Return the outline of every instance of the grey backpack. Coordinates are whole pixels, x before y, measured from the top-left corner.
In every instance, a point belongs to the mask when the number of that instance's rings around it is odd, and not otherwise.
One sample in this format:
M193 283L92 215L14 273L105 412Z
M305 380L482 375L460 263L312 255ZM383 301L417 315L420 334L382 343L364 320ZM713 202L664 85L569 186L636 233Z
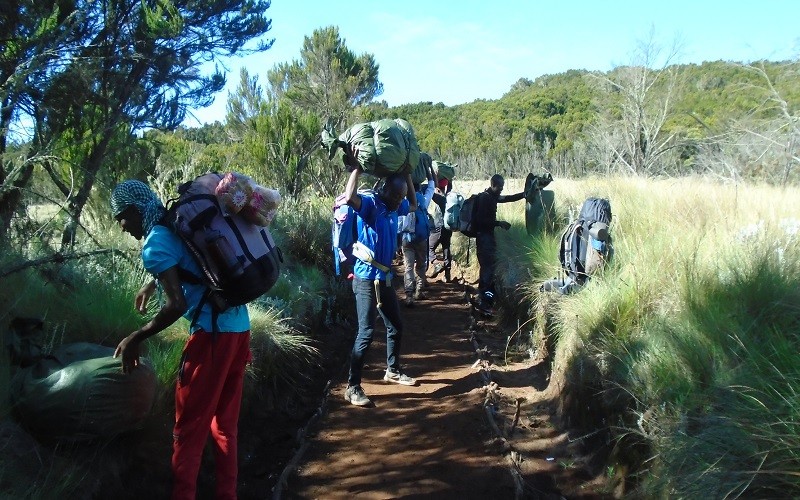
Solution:
M204 274L200 279L209 289L209 298L218 312L233 306L243 305L266 293L278 279L282 256L268 229L250 222L238 214L225 215L214 191L222 178L219 173L208 173L181 185L178 189L179 196L168 205L167 221L186 244Z

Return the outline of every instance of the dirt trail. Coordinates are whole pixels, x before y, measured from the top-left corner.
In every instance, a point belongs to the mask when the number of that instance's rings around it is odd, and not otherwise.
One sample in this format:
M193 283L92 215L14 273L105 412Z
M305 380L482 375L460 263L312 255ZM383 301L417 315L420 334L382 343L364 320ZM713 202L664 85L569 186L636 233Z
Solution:
M508 440L498 437L483 407L487 395L486 380L474 365L477 359L470 326L474 324L462 285L431 280L427 300L419 301L415 308L403 308L404 328L402 361L407 373L417 378L418 386L407 387L382 381L385 364L385 330L378 319L374 341L367 355L362 386L374 403L373 407L354 407L343 399L347 374L334 381L324 415L309 432L309 445L283 493L283 498L311 499L350 498L384 499L389 498L562 498L551 475L567 473L569 480L577 479L572 472L545 458L552 448L566 441L547 424L548 418L546 408L525 405L525 414L517 426L517 435L536 443L527 445L541 456L512 471L510 456L516 457ZM497 398L499 406L512 409L518 396L535 392L534 387L545 384L543 372L520 365L502 377L511 387L509 393ZM579 494L575 497L588 498L595 496Z

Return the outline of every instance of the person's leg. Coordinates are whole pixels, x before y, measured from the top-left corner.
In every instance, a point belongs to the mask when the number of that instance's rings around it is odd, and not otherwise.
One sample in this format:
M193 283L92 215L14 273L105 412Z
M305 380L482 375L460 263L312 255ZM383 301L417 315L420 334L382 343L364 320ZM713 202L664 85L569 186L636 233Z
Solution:
M184 349L175 393L176 419L173 431L173 452L172 459L173 481L172 500L195 500L197 479L203 452L210 430L211 423L224 383L224 377L220 377L213 357L212 334L201 330L191 335Z
M427 266L427 258L428 250L427 239L412 243L415 256L415 269L416 273L415 288L416 292L415 293L414 298L424 298L424 294L423 291L427 284L426 278Z
M439 231L432 231L429 237L428 244L428 258L429 264L433 264L437 260L436 249L440 242L441 236L443 229Z
M487 232L478 234L476 241L478 259L480 268L479 275L479 288L480 298L483 304L489 307L493 306L494 294L494 288L493 284L495 259L495 250L496 246L493 232Z
M386 327L387 335L386 343L387 345L387 368L383 380L409 386L416 385L416 380L404 373L401 364L401 343L403 332L403 326L397 298L393 287L389 286L383 286L381 290L382 306L378 311Z
M452 231L442 228L440 241L442 246L443 262L443 267L445 274L445 281L450 283L451 279L450 271L451 272L452 257L451 252L451 243Z
M416 253L412 244L403 242L402 248L405 272L404 273L404 289L407 302L412 300L415 289L416 280L415 271Z
M241 405L243 382L247 363L250 358L249 339L251 334L247 333L231 333L219 334L214 344L214 356L218 363L228 365L227 377L220 375L225 381L217 406L217 411L211 423L211 435L214 441L216 482L215 499L232 500L237 499L238 453L238 423Z
M441 232L440 242L442 246L444 269L448 270L451 269L452 258L451 251L451 243L452 231L443 228Z
M374 298L374 281L366 280L354 276L352 286L355 297L358 326L358 330L351 355L350 368L348 382L349 386L360 385L365 353L372 341L374 325L377 314L376 304Z
M399 303L394 287L385 285L383 282L380 287L382 305L378 312L386 328L387 365L388 369L399 370L400 364L400 357L401 343L403 332L403 325L400 312Z

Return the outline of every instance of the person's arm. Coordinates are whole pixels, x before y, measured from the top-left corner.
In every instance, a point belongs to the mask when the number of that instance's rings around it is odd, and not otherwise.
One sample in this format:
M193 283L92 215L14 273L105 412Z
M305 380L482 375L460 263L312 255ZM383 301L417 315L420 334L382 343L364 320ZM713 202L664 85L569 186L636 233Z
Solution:
M166 297L166 301L157 314L143 327L124 338L118 345L114 353L114 357L122 356L122 373L129 373L139 365L140 343L146 339L162 331L176 321L186 312L187 306L186 300L182 290L177 265L159 274L158 278L161 283ZM136 300L137 309L141 312L155 289L153 284L146 285L137 295Z
M147 310L147 306L150 299L154 294L156 290L156 280L151 280L140 289L135 298L135 309L141 314L145 314Z
M361 168L354 168L349 177L346 185L345 196L347 200L347 204L357 211L359 211L361 207L361 198L357 191L359 177L361 173Z
M511 195L500 195L498 198L498 203L504 203L517 201L523 199L525 194L524 191L522 192Z
M418 207L416 196L416 191L415 191L411 174L410 173L406 175L407 189L407 194L406 196L409 201L409 212L415 212Z
M423 194L425 206L421 208L426 210L430 204L432 198L435 191L435 178L432 169L429 177L427 185L426 190Z

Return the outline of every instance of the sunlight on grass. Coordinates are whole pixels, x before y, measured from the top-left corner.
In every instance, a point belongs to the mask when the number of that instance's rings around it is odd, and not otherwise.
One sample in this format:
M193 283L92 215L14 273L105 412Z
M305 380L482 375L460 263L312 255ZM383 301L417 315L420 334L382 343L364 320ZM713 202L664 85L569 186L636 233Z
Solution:
M557 297L552 307L557 341L553 378L569 386L590 388L572 411L600 413L610 423L609 432L622 442L644 443L648 448L648 474L639 486L641 495L658 497L668 492L680 497L753 495L761 497L800 492L798 450L800 407L796 395L800 387L800 289L800 212L800 191L794 188L718 184L700 179L658 180L597 178L577 182L558 179L549 186L556 194L557 230L575 215L588 195L610 198L614 217L611 226L615 250L614 260L578 294ZM532 238L524 233L524 207L507 203L498 207L498 218L512 222L512 231L498 231L498 272L509 297L525 294L527 304L537 304L540 283L558 275L558 233ZM507 182L506 192L514 193L513 183ZM523 269L531 276L521 283ZM575 421L597 422L589 417Z

